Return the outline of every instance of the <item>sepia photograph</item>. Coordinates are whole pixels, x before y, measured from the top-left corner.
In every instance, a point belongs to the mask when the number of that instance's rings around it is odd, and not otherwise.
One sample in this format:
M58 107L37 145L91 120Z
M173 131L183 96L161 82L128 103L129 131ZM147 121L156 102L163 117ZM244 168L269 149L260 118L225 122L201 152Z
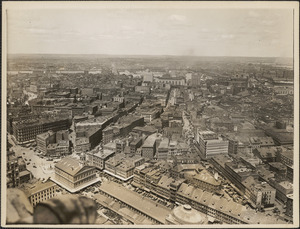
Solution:
M9 228L47 227L120 228L148 227L165 228L299 228L299 1L125 1L2 1L2 78L1 158L1 226Z

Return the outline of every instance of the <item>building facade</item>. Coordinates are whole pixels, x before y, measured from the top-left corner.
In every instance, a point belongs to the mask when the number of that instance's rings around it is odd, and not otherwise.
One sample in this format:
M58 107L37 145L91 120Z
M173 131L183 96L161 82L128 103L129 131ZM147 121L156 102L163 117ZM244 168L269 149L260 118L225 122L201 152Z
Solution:
M98 169L103 170L105 169L105 164L107 160L115 155L115 152L111 150L104 150L96 153L94 152L88 152L86 155L86 161L89 165L94 166Z
M184 78L176 77L161 77L156 79L157 81L158 82L164 84L179 85L183 86L184 84L185 86L185 80Z
M69 191L73 193L78 191L94 183L98 182L98 179L96 177L96 168L93 166L84 165L83 163L71 157L65 157L55 165L55 178L53 179L56 183L65 188Z
M51 130L55 132L55 131L64 130L69 128L69 120L67 119L43 119L39 120L33 120L29 121L29 120L23 122L21 121L17 122L13 122L12 127L13 125L13 135L15 139L15 141L19 144L24 144L32 141L36 139L36 136L40 134Z
M29 200L33 207L34 207L39 203L50 199L56 196L57 194L56 189L57 191L57 186L54 182L50 181L45 181L47 182L43 183L39 181L39 182L32 184L27 184L22 188L21 188L27 196Z
M50 131L43 133L36 136L37 149L41 151L44 154L46 154L47 150L47 146L52 143L55 143L56 141L55 133L53 131Z
M217 155L224 154L228 154L228 148L229 142L222 139L217 136L214 132L210 131L201 131L197 130L197 141L199 145L200 152L204 158L211 158Z

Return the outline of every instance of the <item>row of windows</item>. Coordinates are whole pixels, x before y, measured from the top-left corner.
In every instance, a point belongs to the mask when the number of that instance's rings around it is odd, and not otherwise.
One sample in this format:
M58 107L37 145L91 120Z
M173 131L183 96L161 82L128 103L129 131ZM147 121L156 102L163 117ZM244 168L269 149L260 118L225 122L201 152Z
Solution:
M88 177L78 182L74 183L74 187L77 187L88 182L89 181L94 179L96 177L92 176L89 176L91 177Z
M77 175L74 180L76 181L91 175L94 174L94 170L93 170L91 171L90 171L80 175Z
M40 196L36 196L36 195L31 196L31 200L34 201L35 199L35 201L39 200L39 201L45 198L49 198L55 196L55 193L51 193L51 195L49 192L48 194Z
M51 194L55 192L54 189L50 189L52 190L48 190L42 191L33 195L38 196L43 196L45 194L49 194L50 193Z
M192 207L193 207L198 210L205 213L218 218L222 221L226 222L227 223L244 223L243 221L239 220L234 217L228 215L215 209L211 208L207 206L194 201L191 202ZM177 201L182 203L183 204L191 201L187 198L182 196L177 196Z

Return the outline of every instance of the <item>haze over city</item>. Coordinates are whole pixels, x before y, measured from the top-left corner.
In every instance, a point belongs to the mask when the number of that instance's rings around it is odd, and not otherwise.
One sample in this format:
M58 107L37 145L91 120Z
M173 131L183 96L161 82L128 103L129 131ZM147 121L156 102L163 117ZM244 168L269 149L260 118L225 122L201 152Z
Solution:
M125 55L170 55L205 56L240 56L263 57L293 57L293 11L288 9L160 9L90 9L86 10L72 9L39 9L9 10L7 15L8 27L8 53L16 53L63 54L102 54Z
M299 226L299 178L299 142L297 138L299 123L299 101L295 100L299 92L298 61L297 57L298 39L294 32L298 27L299 6L295 3L229 2L225 4L197 2L48 2L40 4L33 2L5 2L2 7L4 40L3 44L2 103L5 107L2 122L2 186L2 225L18 226L41 224L56 226L64 224L113 226L150 225L159 228L163 225L170 227L214 225L218 226L229 225L239 228L242 223L256 228L266 224L270 227L286 228Z

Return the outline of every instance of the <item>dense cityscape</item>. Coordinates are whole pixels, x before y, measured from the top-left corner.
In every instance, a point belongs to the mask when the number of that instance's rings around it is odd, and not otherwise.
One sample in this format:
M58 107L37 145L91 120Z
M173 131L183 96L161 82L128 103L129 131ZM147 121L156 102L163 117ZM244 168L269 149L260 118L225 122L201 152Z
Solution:
M64 55L25 55L9 54L7 62L7 125L6 184L8 197L16 188L23 192L31 205L23 208L23 215L31 215L33 211L43 212L43 203L53 203L53 199L71 195L77 198L86 197L95 201L97 214L94 224L103 225L183 225L228 224L293 224L294 124L294 75L292 58L217 57L171 56ZM12 214L7 214L6 223L16 223L18 219ZM12 211L13 206L8 206L8 212ZM41 222L36 216L36 223Z

